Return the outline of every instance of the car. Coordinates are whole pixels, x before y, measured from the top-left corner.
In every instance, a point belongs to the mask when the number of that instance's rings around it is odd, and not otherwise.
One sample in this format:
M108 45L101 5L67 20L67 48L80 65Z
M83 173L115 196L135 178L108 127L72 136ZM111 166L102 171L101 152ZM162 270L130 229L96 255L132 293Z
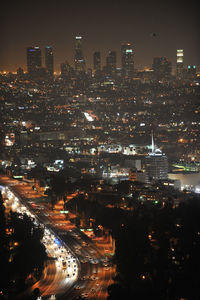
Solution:
M98 264L98 261L94 260L90 262L93 264Z
M81 280L85 280L89 278L87 275L85 275L81 277Z
M101 260L104 262L108 262L109 259L106 257Z
M87 298L88 296L88 294L86 293L82 293L81 296L83 298Z
M93 280L96 280L96 278L94 277L90 278Z
M79 279L81 280L85 280L85 276L83 276Z
M67 267L66 262L64 260L62 263L63 269L66 269Z
M79 285L75 287L76 290L80 290L81 288Z

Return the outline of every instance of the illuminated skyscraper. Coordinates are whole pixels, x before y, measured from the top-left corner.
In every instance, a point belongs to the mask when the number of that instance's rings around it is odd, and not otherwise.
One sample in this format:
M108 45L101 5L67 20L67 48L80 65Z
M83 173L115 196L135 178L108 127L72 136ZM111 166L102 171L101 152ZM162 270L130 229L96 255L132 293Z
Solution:
M168 160L166 156L160 149L156 149L155 145L154 144L153 133L152 136L152 150L145 158L145 168L147 175L148 173L149 181L156 180L160 180L168 178Z
M132 47L130 43L123 43L121 47L121 59L122 71L122 75L123 77L127 77L129 78L133 77L134 71L134 53Z
M76 36L75 39L75 70L78 72L85 72L85 62L82 50L82 37L80 36Z
M100 52L94 52L93 59L94 68L95 72L99 72L101 69L101 59Z
M176 75L178 79L181 79L183 77L184 69L184 61L183 63L184 54L183 49L177 49L176 60Z
M194 79L196 76L196 65L188 65L187 70L187 78L190 79Z
M106 69L108 74L115 74L116 70L116 59L117 61L116 55L116 51L109 51L108 56L106 58Z
M46 46L45 49L45 66L47 70L49 75L53 76L54 70L54 65L53 54L52 47L48 46Z
M41 68L42 64L41 55L41 51L39 47L35 46L36 47L28 47L27 50L27 70L29 74L32 74L40 68Z
M171 74L172 69L172 65L170 61L165 57L156 57L153 59L153 63L152 67L154 72L154 75L155 79L160 80L169 78Z

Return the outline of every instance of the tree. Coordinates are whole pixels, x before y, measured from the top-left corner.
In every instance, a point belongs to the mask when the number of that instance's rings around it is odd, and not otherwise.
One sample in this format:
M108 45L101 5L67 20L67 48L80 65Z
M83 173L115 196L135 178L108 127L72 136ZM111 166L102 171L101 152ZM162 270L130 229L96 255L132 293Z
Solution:
M0 290L6 295L13 299L14 295L18 294L21 290L25 288L26 279L30 274L34 272L36 277L40 275L43 268L44 261L45 261L47 257L44 245L40 242L43 236L43 229L39 226L34 223L32 219L25 214L11 213L6 215L2 207L2 199L0 196L0 223L6 225L6 229L5 234L1 234L0 239L0 258L1 270L3 270L3 276L1 276L0 286Z
M49 194L51 198L51 199L52 209L56 203L64 194L66 190L66 185L65 178L62 176L57 175L56 177L55 175L51 178L50 183L50 189Z
M1 192L0 193L0 239L4 239L5 237L6 223L5 212L5 208L3 204L3 200Z
M118 275L114 285L110 286L108 290L109 294L108 299L115 299L116 291L122 291L127 295L127 299L177 299L181 298L194 299L199 299L200 291L200 277L199 273L200 265L200 259L199 255L200 249L200 198L193 198L181 203L178 208L173 208L173 199L169 199L163 207L146 202L135 208L132 217L128 217L125 224L116 234L116 246L115 261L117 264Z

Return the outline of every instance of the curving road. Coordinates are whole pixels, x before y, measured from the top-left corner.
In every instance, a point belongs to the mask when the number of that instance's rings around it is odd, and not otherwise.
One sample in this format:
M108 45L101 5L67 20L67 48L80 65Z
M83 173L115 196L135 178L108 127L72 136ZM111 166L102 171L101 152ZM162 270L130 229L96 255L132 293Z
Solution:
M97 247L92 241L68 220L66 220L65 214L61 213L63 209L63 202L61 201L56 205L54 210L52 211L47 203L41 197L28 183L15 181L5 176L0 178L0 182L5 185L12 187L12 189L21 199L31 211L50 232L50 234L56 233L55 234L59 241L57 245L48 241L46 235L44 243L50 256L57 256L57 261L49 260L46 265L41 279L32 287L32 289L39 287L42 293L42 299L49 299L50 295L56 294L56 299L77 299L80 297L90 299L107 299L107 287L113 282L112 279L116 271L114 265L113 267L105 255L102 250ZM73 263L69 262L68 257L70 254L76 262L76 275L70 274L71 281L69 281L68 270L73 270ZM63 268L62 263L59 263L59 259L67 261L67 269ZM59 252L61 248L65 249L68 252L66 256ZM56 254L55 253L55 247L57 247ZM71 197L75 196L73 193Z

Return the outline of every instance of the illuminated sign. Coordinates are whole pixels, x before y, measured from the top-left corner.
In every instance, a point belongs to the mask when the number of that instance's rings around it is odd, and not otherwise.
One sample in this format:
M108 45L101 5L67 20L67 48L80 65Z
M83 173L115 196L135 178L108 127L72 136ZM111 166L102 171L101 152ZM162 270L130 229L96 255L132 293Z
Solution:
M61 214L68 214L70 212L68 211L60 211Z
M129 51L127 48L126 53L131 53L134 52L130 49Z

